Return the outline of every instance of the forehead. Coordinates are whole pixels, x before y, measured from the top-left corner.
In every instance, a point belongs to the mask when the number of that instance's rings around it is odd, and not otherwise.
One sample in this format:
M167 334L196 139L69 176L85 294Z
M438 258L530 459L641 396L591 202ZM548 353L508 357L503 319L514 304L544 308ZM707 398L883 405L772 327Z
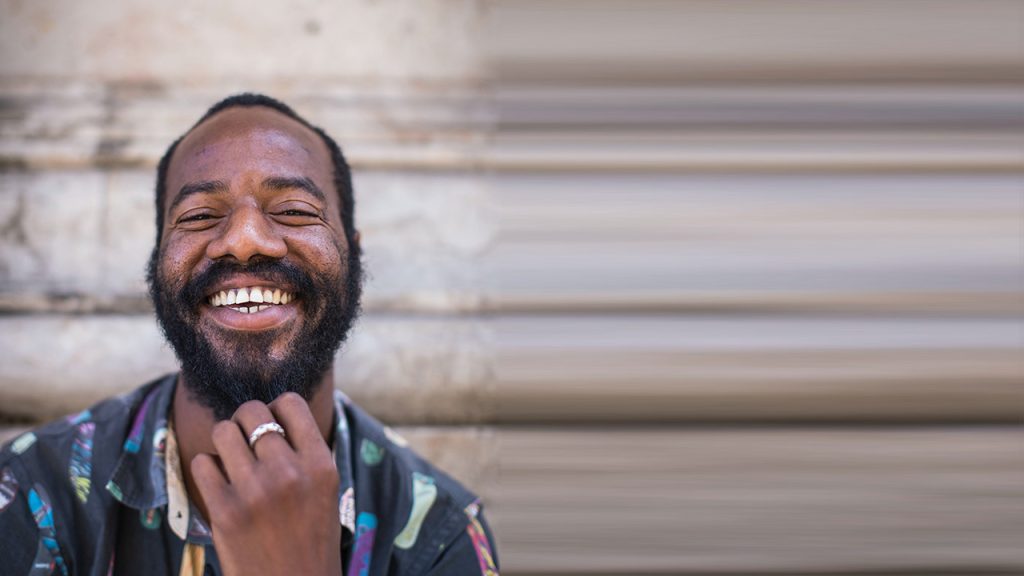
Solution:
M277 111L263 107L236 107L218 113L189 132L176 149L168 167L166 185L171 197L183 184L206 180L217 180L231 183L244 175L263 176L292 176L312 178L324 191L333 190L333 168L329 151L320 137L307 127Z

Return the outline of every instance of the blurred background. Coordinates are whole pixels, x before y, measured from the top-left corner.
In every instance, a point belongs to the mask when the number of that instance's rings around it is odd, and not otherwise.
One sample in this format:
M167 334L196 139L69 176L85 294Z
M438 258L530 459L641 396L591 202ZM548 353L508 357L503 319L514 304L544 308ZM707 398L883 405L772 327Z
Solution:
M483 495L498 536L504 574L536 576L714 574L1021 574L1024 565L1024 2L1012 0L670 0L448 0L279 3L113 0L100 6L65 0L0 0L0 439L177 368L156 327L144 289L143 270L153 239L153 186L157 159L215 100L242 90L262 91L286 101L338 139L352 164L368 271L364 316L339 357L337 384L365 408L400 429L419 450Z

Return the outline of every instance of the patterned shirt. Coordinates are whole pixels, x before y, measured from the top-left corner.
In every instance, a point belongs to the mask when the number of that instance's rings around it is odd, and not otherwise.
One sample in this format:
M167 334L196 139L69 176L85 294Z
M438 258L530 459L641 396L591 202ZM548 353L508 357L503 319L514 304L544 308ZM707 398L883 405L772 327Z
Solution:
M176 440L169 417L177 376L170 375L150 383L125 396L108 399L87 410L19 436L0 450L0 572L6 575L105 575L120 574L175 575L221 575L210 530L197 510L189 501L182 478ZM336 392L333 447L340 479L339 514L343 571L347 576L417 574L442 575L498 575L494 539L483 516L479 498L410 450L403 439Z

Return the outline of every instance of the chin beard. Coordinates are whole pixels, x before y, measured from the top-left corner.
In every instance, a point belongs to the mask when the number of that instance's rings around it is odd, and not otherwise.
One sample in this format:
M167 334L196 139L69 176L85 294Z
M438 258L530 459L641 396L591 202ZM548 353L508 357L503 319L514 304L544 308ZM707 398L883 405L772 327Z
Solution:
M268 404L284 392L296 392L308 401L318 388L336 353L359 314L362 269L357 254L344 274L308 274L288 262L257 257L246 264L218 260L188 283L174 286L159 273L155 249L149 265L148 281L159 324L181 363L185 386L191 397L212 411L217 420L229 419L241 404L250 400L258 400ZM275 331L243 333L231 337L232 343L217 347L199 331L199 309L213 285L224 277L245 272L276 283L290 286L294 289L305 320L300 331L289 344L284 358L271 358L268 353L279 334Z

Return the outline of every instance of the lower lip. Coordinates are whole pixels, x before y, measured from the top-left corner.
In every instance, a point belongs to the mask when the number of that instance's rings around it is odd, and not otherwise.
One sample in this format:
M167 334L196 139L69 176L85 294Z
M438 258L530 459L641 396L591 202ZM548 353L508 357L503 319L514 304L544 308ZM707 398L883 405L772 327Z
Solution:
M205 307L213 320L225 327L233 330L250 331L255 331L271 329L277 327L297 316L297 308L293 303L279 305L272 305L262 311L248 313L240 312L229 306L214 307L210 306Z

